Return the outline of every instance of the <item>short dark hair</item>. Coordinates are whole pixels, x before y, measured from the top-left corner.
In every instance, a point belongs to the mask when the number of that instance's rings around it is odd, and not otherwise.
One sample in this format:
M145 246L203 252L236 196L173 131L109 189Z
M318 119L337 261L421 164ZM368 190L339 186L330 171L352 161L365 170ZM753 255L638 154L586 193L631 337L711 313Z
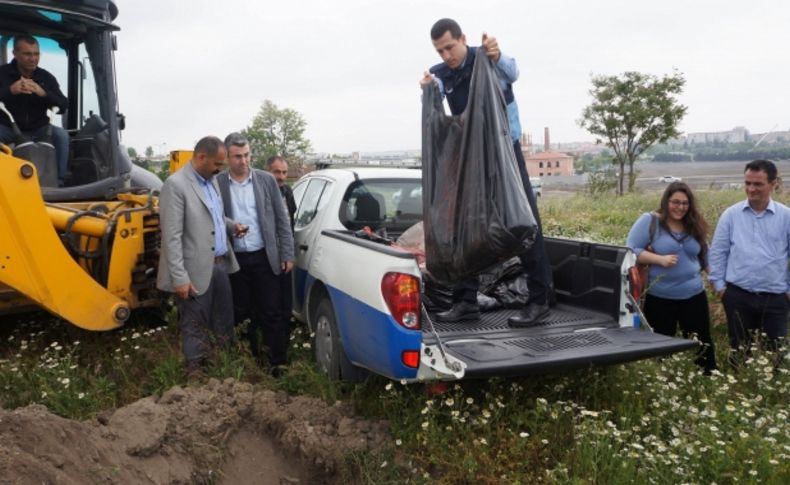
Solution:
M272 164L277 161L281 161L288 165L287 161L281 156L279 155L274 155L269 157L266 161L266 166L270 168Z
M459 39L462 34L461 28L455 20L447 18L443 18L434 23L431 29L431 40L437 40L443 36L445 32L449 31L453 39Z
M34 37L30 35L25 34L21 34L14 37L14 43L13 50L16 51L18 43L22 42L28 44L35 45L39 45L38 41Z
M232 132L225 138L224 143L226 150L229 150L231 146L235 146L242 147L249 145L249 141L242 134L238 132Z
M777 179L778 171L774 163L770 160L758 159L759 160L754 160L746 164L744 171L744 173L747 171L764 171L767 175L769 183Z
M195 154L200 153L211 156L212 155L216 155L220 150L220 148L224 148L223 142L219 138L215 136L205 136L199 140L195 146L194 151Z

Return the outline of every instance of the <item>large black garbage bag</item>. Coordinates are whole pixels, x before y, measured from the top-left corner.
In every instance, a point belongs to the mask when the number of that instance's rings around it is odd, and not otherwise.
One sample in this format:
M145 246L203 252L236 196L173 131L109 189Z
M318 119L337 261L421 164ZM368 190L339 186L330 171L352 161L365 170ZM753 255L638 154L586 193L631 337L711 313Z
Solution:
M452 283L474 275L529 248L534 240L536 225L519 174L507 118L505 101L497 80L492 61L483 54L475 59L467 107L460 116L446 116L438 88L433 83L423 88L422 131L422 161L423 207L427 270L436 280Z
M529 293L527 282L527 277L520 259L514 257L495 267L486 272L479 275L479 292L487 296L494 298L502 307L512 309L518 309L523 308L526 304L528 299Z

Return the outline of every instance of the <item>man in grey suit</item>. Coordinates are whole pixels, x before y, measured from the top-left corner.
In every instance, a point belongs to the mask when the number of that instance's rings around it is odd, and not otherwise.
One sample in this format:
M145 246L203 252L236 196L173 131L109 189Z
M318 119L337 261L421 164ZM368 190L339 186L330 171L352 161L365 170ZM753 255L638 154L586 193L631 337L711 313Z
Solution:
M162 240L157 285L161 290L175 293L179 314L179 326L182 336L182 345L189 375L200 374L202 365L212 347L212 334L219 345L230 345L234 340L233 313L231 290L228 274L238 271L239 267L229 243L228 234L232 232L241 237L243 227L226 219L214 176L224 168L226 151L222 141L216 137L209 136L201 139L195 147L192 160L182 169L171 176L164 182L159 199Z
M243 225L247 230L244 238L234 240L234 251L239 261L240 271L231 276L236 323L248 317L250 321L247 333L252 354L260 360L262 352L259 342L259 332L263 330L263 341L269 352L270 371L275 378L280 376L287 361L287 349L289 341L289 318L281 311L283 298L279 275L292 271L294 256L294 246L289 217L275 178L270 173L250 167L251 155L249 142L240 133L232 133L224 139L229 161L229 169L217 177L227 217Z

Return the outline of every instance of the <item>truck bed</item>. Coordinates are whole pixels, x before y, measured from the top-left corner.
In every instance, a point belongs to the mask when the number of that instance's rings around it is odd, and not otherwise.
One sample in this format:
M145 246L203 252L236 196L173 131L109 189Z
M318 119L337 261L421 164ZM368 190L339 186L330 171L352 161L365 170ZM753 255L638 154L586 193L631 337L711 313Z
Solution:
M539 324L528 329L512 328L508 325L508 318L518 314L518 310L497 310L482 313L480 319L476 322L454 322L450 323L433 321L434 328L441 337L453 338L473 334L477 336L481 335L494 336L502 334L519 335L526 329L533 335L551 335L557 333L564 333L582 328L601 327L616 327L617 323L608 315L595 311L576 306L565 304L559 304L552 308L548 316ZM423 329L423 332L430 333L427 329Z
M546 247L553 271L553 293L557 303L541 324L528 328L510 328L507 320L518 310L500 310L483 313L477 322L439 323L423 315L421 329L412 331L396 325L383 301L380 286L381 275L392 271L416 276L417 263L413 253L387 245L373 237L352 232L326 229L321 232L323 252L318 254L322 272L315 271L316 279L336 282L330 288L344 349L350 363L395 379L449 379L528 375L638 360L673 353L698 346L698 342L664 336L633 326L633 311L629 308L627 270L635 258L627 248L599 243L546 237ZM413 352L418 349L421 353L419 368L404 367L401 352ZM346 258L327 258L321 254L354 254ZM441 348L452 358L442 359ZM351 267L363 269L350 274Z
M673 338L631 327L621 327L607 314L573 305L560 303L553 308L541 324L527 328L511 328L507 322L508 317L518 314L517 310L501 310L483 313L477 322L447 323L433 322L433 326L447 352L467 363L466 376L470 378L509 375L523 375L622 362L662 355L695 347L697 342ZM423 328L425 344L436 344L436 339L427 323Z

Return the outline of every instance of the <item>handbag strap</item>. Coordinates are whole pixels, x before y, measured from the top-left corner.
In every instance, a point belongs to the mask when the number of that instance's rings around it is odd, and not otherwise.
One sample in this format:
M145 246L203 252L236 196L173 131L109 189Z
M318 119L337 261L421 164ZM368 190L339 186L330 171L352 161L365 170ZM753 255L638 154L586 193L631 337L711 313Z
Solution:
M650 249L652 253L651 246L655 236L657 228L658 220L658 215L654 211L650 212L651 220L649 228L649 239L645 249Z

